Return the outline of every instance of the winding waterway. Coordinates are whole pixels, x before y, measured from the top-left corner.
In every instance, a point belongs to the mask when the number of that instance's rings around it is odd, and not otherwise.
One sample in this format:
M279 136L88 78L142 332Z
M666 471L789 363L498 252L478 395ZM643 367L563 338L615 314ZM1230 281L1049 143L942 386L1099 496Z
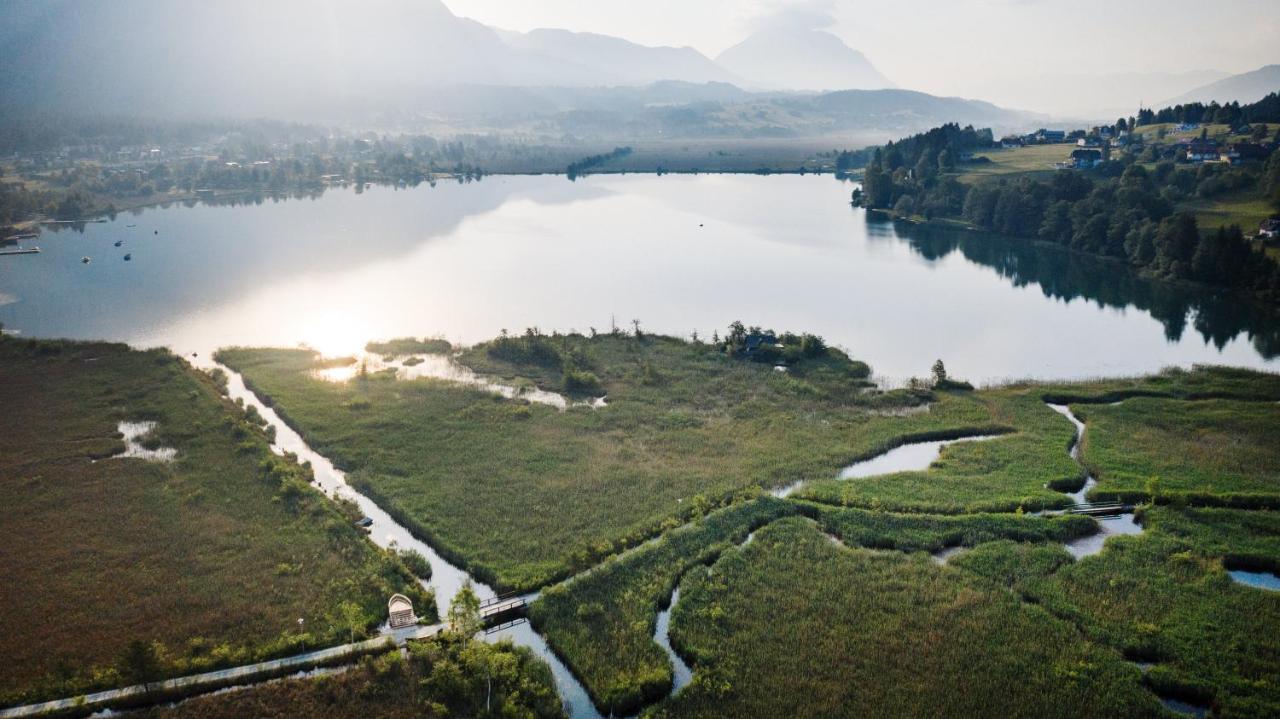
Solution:
M247 387L239 374L223 367L228 376L228 396L256 409L276 432L272 449L281 454L292 453L301 462L310 464L318 486L328 497L353 501L372 522L368 529L371 540L380 547L413 550L423 555L431 565L432 575L422 583L434 592L439 610L443 617L465 583L470 580L480 600L490 599L498 595L491 587L470 577L467 572L446 560L428 544L418 539L372 500L357 491L346 482L345 474L334 466L330 460L310 448L299 434L285 423L274 410L266 405ZM486 639L492 641L508 638L518 645L527 647L549 664L560 696L571 719L602 717L592 703L585 689L529 623L525 622L499 631L485 634Z
M1114 516L1096 517L1099 529L1097 533L1067 542L1064 547L1076 560L1102 552L1107 539L1113 536L1141 534L1144 530L1137 522L1133 512L1125 512ZM1069 450L1072 459L1081 462L1080 450L1083 444L1086 428L1085 423L1075 416L1066 405L1046 404L1049 408L1067 418L1076 427L1076 435ZM1075 492L1067 493L1077 505L1087 504L1087 494L1097 483L1093 475L1088 475L1080 489Z

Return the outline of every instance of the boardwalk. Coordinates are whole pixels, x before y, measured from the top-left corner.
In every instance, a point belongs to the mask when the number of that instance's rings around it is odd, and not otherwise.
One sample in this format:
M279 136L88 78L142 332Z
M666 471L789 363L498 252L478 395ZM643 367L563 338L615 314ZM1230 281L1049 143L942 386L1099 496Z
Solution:
M1083 503L1067 509L1067 513L1084 515L1096 517L1111 517L1134 512L1135 508L1132 504L1112 503Z
M338 663L364 655L388 650L395 646L399 635L382 635L372 639L265 662L151 683L147 685L136 685L58 700L0 710L0 719L35 716L52 712L83 711L96 710L104 708L151 704L165 698L179 698L230 686L255 682L321 666ZM417 634L432 635L440 630L439 624L432 627L414 627L407 638L418 639Z
M480 605L480 616L486 625L494 622L505 616L519 614L523 614L527 609L527 602L525 596L511 596L497 597L483 601Z

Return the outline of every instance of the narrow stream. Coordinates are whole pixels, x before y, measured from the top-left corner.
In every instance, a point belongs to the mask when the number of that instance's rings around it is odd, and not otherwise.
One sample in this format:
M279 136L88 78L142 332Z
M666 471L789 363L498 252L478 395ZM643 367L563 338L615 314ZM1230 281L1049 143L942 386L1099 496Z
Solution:
M428 544L416 538L374 502L348 485L344 473L323 456L311 449L299 435L247 388L240 374L219 365L228 375L227 389L229 398L242 400L246 406L253 406L277 433L272 449L280 454L291 453L297 456L299 462L309 463L319 486L327 496L354 501L363 513L372 520L370 537L379 547L414 550L425 556L432 568L432 578L421 583L433 590L440 613L444 616L456 595L469 578L480 600L493 598L497 594L491 587L473 579L462 569L445 560ZM570 719L594 719L603 717L595 708L583 686L551 650L545 640L526 622L484 636L486 642L509 638L516 644L527 647L548 663Z
M673 673L673 686L670 694L672 697L692 681L693 671L688 665L674 650L670 642L669 633L670 622L672 613L679 599L680 592L678 584L672 594L669 606L658 614L655 626L654 641L666 652L672 665Z
M1101 552L1107 539L1112 536L1142 534L1143 528L1136 521L1134 513L1130 512L1111 517L1096 517L1099 528L1097 533L1065 543L1065 548L1077 560ZM1086 424L1073 414L1068 406L1046 403L1048 407L1067 418L1076 427L1076 436L1069 450L1070 457L1081 464L1080 449L1085 436ZM1066 493L1077 505L1088 504L1087 494L1098 482L1090 474L1079 491Z

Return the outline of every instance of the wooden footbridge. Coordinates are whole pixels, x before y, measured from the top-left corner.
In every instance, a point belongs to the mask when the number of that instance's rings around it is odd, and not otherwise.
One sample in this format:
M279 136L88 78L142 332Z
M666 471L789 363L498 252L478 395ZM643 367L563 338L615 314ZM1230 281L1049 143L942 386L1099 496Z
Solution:
M528 602L525 596L516 594L507 594L484 600L480 603L480 615L486 626L498 624L516 617L521 617L527 612Z
M1065 513L1083 515L1095 517L1113 517L1134 512L1135 506L1131 504L1098 502L1077 504L1067 509Z

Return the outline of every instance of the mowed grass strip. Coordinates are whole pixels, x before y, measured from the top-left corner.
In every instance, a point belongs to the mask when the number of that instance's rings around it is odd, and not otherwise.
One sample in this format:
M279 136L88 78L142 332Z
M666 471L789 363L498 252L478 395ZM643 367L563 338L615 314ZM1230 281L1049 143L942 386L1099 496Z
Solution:
M529 611L533 623L586 686L596 705L605 714L628 715L669 693L672 684L670 659L652 639L657 613L667 606L680 575L696 564L709 562L721 551L744 540L752 530L799 510L791 502L765 497L719 510L693 523L668 532L654 542L647 543L572 580L544 591Z
M1158 700L1141 686L1141 673L1117 653L1084 640L1075 627L1001 589L995 589L959 570L938 566L923 556L848 548L835 544L808 520L789 517L758 531L752 544L725 552L709 571L690 571L681 585L681 598L673 613L672 641L695 664L692 684L651 711L657 717L774 716L883 717L960 716L1056 717L1101 716L1162 716Z
M1230 400L1191 401L1153 398L1134 398L1113 406L1076 405L1073 410L1087 425L1082 457L1100 483L1091 495L1104 499L1172 501L1280 508L1280 403Z
M956 559L953 564L999 580L1058 615L1079 624L1089 636L1116 648L1132 659L1154 663L1145 680L1164 696L1210 706L1218 717L1275 716L1280 714L1280 593L1234 583L1225 570L1234 564L1275 571L1280 567L1280 515L1271 511L1154 507L1143 512L1144 535L1111 538L1102 552L1074 563L1067 561L1051 567L1053 560L1043 557L1029 563L1025 547L986 545Z
M745 489L834 476L841 466L915 437L965 435L1001 429L988 404L965 393L940 393L928 411L897 416L929 398L928 392L882 392L866 387L864 366L835 351L778 373L771 365L733 358L708 345L668 337L554 336L577 370L595 376L609 405L598 409L578 406L562 411L438 380L398 380L380 373L338 385L313 376L322 360L312 352L296 350L228 349L218 354L320 451L350 473L353 481L419 534L484 579L507 588L529 589L565 578L688 518L695 504L721 505ZM564 378L556 367L505 362L480 349L461 355L486 377L559 388Z
M0 705L75 694L88 688L117 685L126 679L116 667L131 639L163 644L162 672L176 674L251 661L312 646L345 642L349 633L337 609L346 600L357 604L360 625L371 626L384 619L386 597L397 590L415 597L420 614L432 616L433 606L400 562L376 549L335 506L307 486L310 474L289 460L272 455L263 432L221 394L213 381L164 351L133 351L122 345L0 340L0 501L6 509L0 525ZM156 431L143 443L177 449L176 460L168 464L110 456L124 449L116 424L123 421L156 421Z

